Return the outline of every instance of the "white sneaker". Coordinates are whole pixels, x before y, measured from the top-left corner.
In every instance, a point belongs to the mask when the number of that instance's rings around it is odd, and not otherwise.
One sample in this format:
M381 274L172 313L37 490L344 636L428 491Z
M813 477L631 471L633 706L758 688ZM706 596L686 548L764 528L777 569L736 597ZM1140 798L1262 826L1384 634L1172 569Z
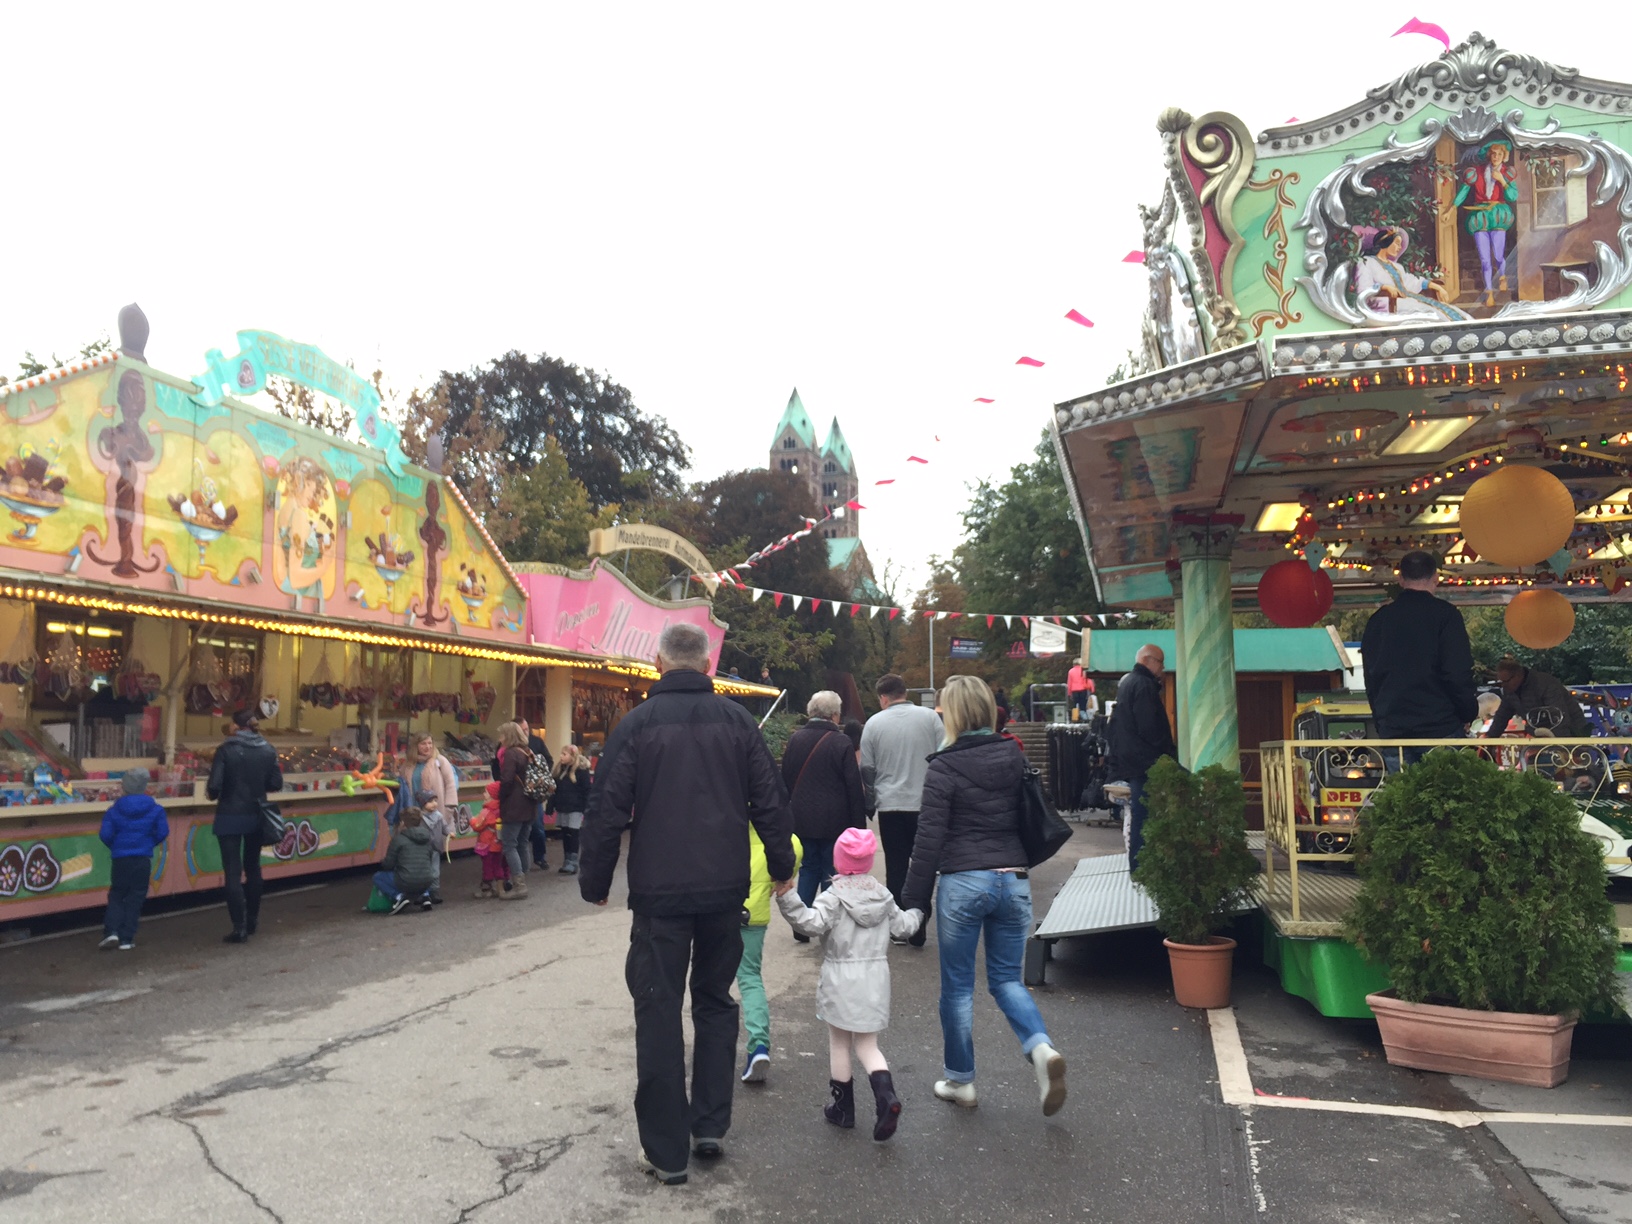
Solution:
M1040 1099L1044 1116L1053 1116L1063 1105L1066 1095L1065 1060L1055 1049L1045 1042L1034 1047L1030 1056L1039 1086Z
M936 1082L933 1090L936 1097L942 1100L952 1102L967 1108L975 1108L978 1103L975 1085L971 1082L961 1082L942 1079Z
M108 934L98 943L98 948L102 950L110 950L116 948L120 942L118 935Z

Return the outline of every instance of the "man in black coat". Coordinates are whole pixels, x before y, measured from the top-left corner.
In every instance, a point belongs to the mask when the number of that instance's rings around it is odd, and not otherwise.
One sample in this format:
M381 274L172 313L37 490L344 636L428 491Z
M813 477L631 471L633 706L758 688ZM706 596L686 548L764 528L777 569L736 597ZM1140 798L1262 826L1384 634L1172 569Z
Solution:
M265 826L262 806L270 793L281 791L283 780L276 751L259 733L259 722L252 707L237 711L232 718L237 731L216 748L205 795L217 804L211 830L218 840L226 899L232 930L223 941L240 945L256 932L262 891L261 854Z
M636 1115L646 1169L666 1185L687 1180L688 1146L700 1157L718 1157L731 1119L739 1009L730 992L742 953L741 911L750 890L750 822L764 844L767 866L779 892L788 891L794 871L791 816L776 765L751 714L712 690L708 636L693 624L670 624L659 638L656 664L662 675L643 704L622 719L608 740L597 771L581 839L581 896L592 904L606 904L624 831L629 830L628 890L633 919L625 977L635 1005L637 1070ZM687 1094L682 1007L688 971L695 1042L689 1103Z
M1377 733L1384 738L1461 738L1479 710L1472 674L1472 655L1465 624L1458 608L1432 594L1437 585L1437 559L1427 552L1413 551L1403 556L1398 567L1400 594L1372 615L1363 634L1362 653L1366 690ZM1424 749L1407 747L1402 751L1405 766L1419 760ZM1391 771L1399 767L1397 752L1386 748L1383 755Z
M838 723L843 703L835 691L818 691L807 702L808 722L790 736L781 763L782 780L790 796L794 834L799 838L803 851L797 886L801 900L809 907L833 873L833 848L838 837L847 829L867 827L865 794L855 747ZM809 937L795 932L795 940L808 943Z
M1108 767L1110 779L1124 781L1130 786L1129 861L1130 875L1136 868L1143 841L1142 831L1146 816L1144 789L1149 770L1162 756L1178 757L1167 715L1162 681L1165 665L1165 653L1155 644L1146 644L1137 652L1135 668L1121 678L1116 691L1115 704L1108 727L1109 755Z

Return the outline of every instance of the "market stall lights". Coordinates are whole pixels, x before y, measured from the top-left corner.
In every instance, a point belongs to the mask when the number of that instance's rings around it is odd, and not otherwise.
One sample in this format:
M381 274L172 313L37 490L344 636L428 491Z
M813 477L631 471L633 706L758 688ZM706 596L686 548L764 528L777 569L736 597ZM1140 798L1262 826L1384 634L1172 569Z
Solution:
M1428 454L1442 450L1469 428L1479 418L1469 415L1456 417L1412 419L1389 443L1382 452L1385 456Z
M1301 503L1295 502L1273 502L1265 504L1258 518L1254 531L1266 533L1280 533L1292 530L1298 523L1305 511Z

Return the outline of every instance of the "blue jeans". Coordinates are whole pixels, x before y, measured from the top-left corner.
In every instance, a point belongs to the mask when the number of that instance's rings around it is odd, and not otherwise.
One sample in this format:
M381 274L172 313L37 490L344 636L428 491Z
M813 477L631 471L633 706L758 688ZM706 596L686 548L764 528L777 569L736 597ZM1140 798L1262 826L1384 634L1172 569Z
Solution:
M1025 945L1032 932L1030 882L1014 873L980 870L941 875L936 899L938 948L941 972L940 1017L943 1031L945 1079L961 1083L972 1082L975 1072L972 1026L976 949L984 930L988 989L1003 1012L1028 1058L1037 1045L1050 1042L1040 1011L1021 979Z
M394 872L379 871L374 874L373 879L374 886L387 896L393 899L405 895L406 891L398 886ZM425 895L430 890L421 890L417 895Z
M803 854L798 875L796 890L801 900L807 907L812 905L819 891L823 890L834 873L833 858L834 840L802 840Z
M133 943L141 910L148 892L153 869L151 855L112 858L110 883L104 925L104 936L116 936L124 943Z

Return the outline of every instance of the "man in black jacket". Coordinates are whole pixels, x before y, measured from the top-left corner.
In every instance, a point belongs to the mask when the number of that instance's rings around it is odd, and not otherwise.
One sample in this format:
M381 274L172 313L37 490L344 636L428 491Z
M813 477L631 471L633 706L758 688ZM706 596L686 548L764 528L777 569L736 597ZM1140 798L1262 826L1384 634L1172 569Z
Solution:
M688 1144L700 1158L718 1157L731 1119L739 1009L729 992L742 954L741 910L750 889L750 821L764 844L767 866L779 892L788 891L795 866L791 817L781 779L752 715L715 693L708 672L709 643L705 632L690 624L670 624L659 638L656 664L662 675L642 705L623 718L608 740L598 769L581 838L581 896L592 904L606 904L624 830L629 829L628 902L634 914L625 977L635 1005L637 1072L636 1115L646 1168L664 1184L682 1184L687 1178ZM694 1040L690 1102L687 1096L682 1008L689 966Z
M1478 713L1469 640L1460 610L1432 594L1437 584L1437 560L1429 553L1414 550L1402 558L1397 569L1401 593L1371 616L1363 633L1362 652L1366 691L1377 733L1384 738L1460 738ZM1408 766L1421 758L1423 748L1404 748L1403 763ZM1396 751L1386 748L1383 755L1391 771L1398 768Z
M1163 756L1178 757L1166 711L1162 678L1165 666L1164 651L1150 643L1138 650L1135 668L1121 678L1116 691L1115 704L1108 727L1110 779L1125 781L1130 787L1129 854L1130 875L1136 867L1143 842L1142 829L1147 815L1143 794L1148 771Z

